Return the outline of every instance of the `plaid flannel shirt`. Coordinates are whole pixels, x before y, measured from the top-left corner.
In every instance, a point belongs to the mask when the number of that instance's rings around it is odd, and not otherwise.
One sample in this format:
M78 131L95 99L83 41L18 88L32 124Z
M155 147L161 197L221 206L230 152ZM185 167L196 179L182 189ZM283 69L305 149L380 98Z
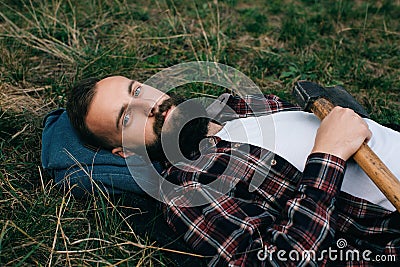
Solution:
M345 169L345 161L332 155L317 153L309 155L303 173L298 170L283 158L265 149L251 145L224 141L217 137L209 137L209 142L200 143L201 158L189 163L179 163L165 170L164 177L170 182L179 185L177 192L162 192L165 202L163 209L168 223L177 233L182 235L196 253L210 257L209 266L323 266L327 265L340 266L372 266L374 262L361 258L350 261L351 257L345 258L346 252L356 249L361 253L365 250L370 250L372 254L367 253L370 259L374 259L374 255L394 255L400 261L400 217L398 212L390 212L372 203L340 191ZM219 112L217 119L225 120L237 117L259 116L284 111L297 110L299 108L283 101L275 95L238 97L224 94L220 99L228 105ZM205 200L203 205L191 207L191 195L196 194ZM216 183L230 186L228 192L219 193ZM315 257L294 257L306 251L316 252ZM341 239L345 242L340 253L337 241ZM232 109L236 115L232 116L228 109ZM261 177L256 186L251 184ZM329 256L328 249L334 250ZM265 255L259 251L270 252Z

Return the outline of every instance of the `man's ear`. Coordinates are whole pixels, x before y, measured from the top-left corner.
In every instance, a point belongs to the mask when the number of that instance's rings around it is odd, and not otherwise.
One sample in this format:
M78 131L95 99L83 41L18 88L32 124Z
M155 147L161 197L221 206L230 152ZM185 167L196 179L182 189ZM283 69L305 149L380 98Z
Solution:
M117 147L113 149L112 150L111 152L115 155L117 155L123 158L126 158L135 154L134 152L124 150L122 147Z

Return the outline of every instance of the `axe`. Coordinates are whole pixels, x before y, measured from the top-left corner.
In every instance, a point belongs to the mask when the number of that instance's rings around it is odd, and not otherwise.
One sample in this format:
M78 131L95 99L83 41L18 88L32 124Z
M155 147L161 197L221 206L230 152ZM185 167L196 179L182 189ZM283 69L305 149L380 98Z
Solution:
M368 115L362 107L343 87L338 86L327 89L315 83L307 81L297 81L293 89L293 94L302 108L307 111L311 110L314 114L322 120L334 108L335 104L344 107L351 108L361 116L364 117L368 117ZM400 213L400 182L381 160L371 149L365 141L353 156L353 158L363 170L371 179L393 205Z

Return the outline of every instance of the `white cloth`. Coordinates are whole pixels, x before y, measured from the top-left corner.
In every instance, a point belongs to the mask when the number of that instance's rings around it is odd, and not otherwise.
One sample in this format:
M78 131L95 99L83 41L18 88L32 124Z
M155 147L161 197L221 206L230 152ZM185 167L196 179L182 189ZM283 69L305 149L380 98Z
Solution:
M304 169L306 160L312 149L317 130L320 124L319 119L313 114L300 111L290 111L286 112L281 112L270 115L237 119L227 122L221 131L215 134L224 140L252 144L270 150L284 158L302 172ZM369 119L365 119L373 135L368 144L372 149L398 178L400 178L400 133L385 127ZM344 179L341 190L379 205L387 209L394 211L394 207L381 192L372 181L354 161L348 161Z

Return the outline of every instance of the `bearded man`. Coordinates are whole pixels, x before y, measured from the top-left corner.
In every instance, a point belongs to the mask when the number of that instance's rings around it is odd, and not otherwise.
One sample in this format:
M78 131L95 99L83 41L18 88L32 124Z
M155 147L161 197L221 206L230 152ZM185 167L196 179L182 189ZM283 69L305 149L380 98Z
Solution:
M176 185L176 191L164 191L161 184L159 192L164 203L163 210L167 223L198 253L210 257L210 266L263 266L290 265L297 266L338 264L339 259L349 266L372 265L374 257L381 255L398 257L400 253L400 215L359 168L350 158L364 141L368 141L377 154L384 157L387 164L399 178L400 172L397 161L400 151L400 134L367 119L363 119L350 109L336 107L321 123L311 114L299 111L298 107L282 100L275 95L238 97L225 94L215 102L225 106L212 116L198 103L183 101L151 87L121 76L114 76L103 79L86 79L74 87L68 100L67 111L72 124L86 142L108 149L113 153L125 158L134 155L148 155L150 159L163 162L166 168L163 175L167 182ZM368 251L368 258L333 257L328 251L338 248L338 241L344 239L346 243L341 252ZM284 262L282 255L296 254L301 256L304 251L313 252L315 257L296 257ZM274 135L273 146L267 142L270 137ZM254 125L260 125L261 131L255 130ZM260 251L269 254L260 258Z

